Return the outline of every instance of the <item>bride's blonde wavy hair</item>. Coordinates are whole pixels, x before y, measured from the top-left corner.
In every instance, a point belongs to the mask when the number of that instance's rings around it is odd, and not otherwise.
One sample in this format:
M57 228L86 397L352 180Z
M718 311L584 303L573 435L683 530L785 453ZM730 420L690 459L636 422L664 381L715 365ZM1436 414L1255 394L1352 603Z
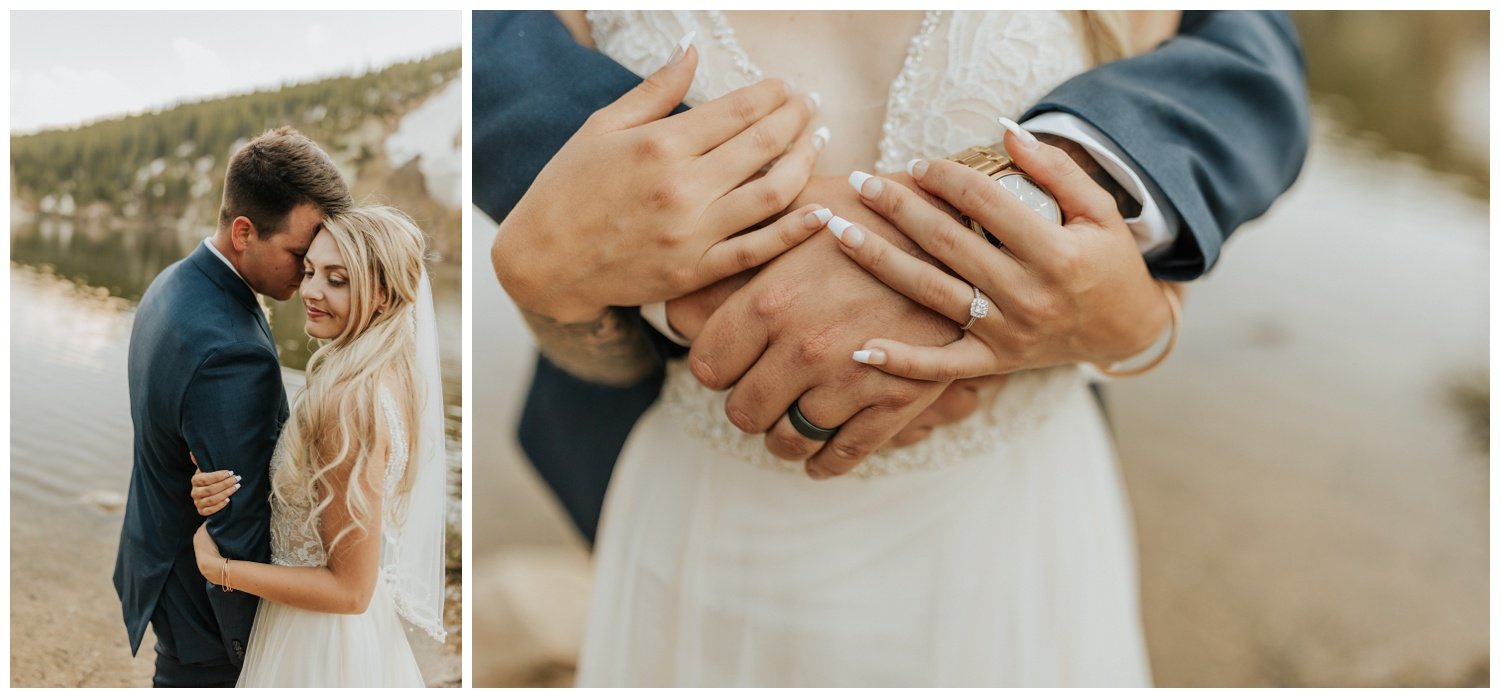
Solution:
M333 479L344 482L344 502L352 521L325 546L329 554L347 534L365 535L372 506L362 484L370 466L384 470L386 463L370 463L376 438L380 386L390 389L408 445L408 456L417 451L415 304L422 274L426 243L424 234L409 217L392 207L374 206L350 210L326 219L321 234L331 235L344 261L350 292L349 320L340 335L322 342L308 362L306 386L297 401L282 439L290 446L286 462L272 474L272 496L283 501L313 501L308 523L316 531L319 515L333 503ZM415 468L407 466L395 490L396 521L403 515L404 503L414 480Z
M1094 65L1098 65L1123 58L1136 53L1132 46L1130 21L1126 12L1118 10L1072 11L1075 22L1079 27L1083 35Z

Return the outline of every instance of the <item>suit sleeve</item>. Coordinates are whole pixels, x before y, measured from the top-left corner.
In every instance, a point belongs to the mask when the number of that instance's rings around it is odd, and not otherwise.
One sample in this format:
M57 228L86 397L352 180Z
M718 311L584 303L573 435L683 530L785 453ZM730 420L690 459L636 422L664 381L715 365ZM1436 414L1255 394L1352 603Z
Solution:
M1202 275L1217 261L1223 242L1241 224L1262 214L1296 179L1307 153L1310 125L1303 59L1295 30L1286 13L1251 11L1184 12L1178 35L1150 52L1100 66L1065 82L1027 112L1023 119L1048 111L1071 113L1107 134L1136 166L1136 171L1157 186L1180 217L1183 228L1167 252L1150 260L1152 271L1159 279L1190 280Z
M498 222L512 209L544 166L595 111L611 103L640 83L643 79L596 50L579 45L551 11L477 11L473 13L474 204Z
M246 342L217 350L198 367L184 397L182 432L202 471L231 470L242 477L240 490L231 498L228 506L208 518L208 529L224 556L231 560L269 561L269 464L281 426L278 422L283 393L281 372L276 356L263 346ZM218 621L227 652L238 663L242 657L258 599L244 592L225 592L205 580L212 609Z

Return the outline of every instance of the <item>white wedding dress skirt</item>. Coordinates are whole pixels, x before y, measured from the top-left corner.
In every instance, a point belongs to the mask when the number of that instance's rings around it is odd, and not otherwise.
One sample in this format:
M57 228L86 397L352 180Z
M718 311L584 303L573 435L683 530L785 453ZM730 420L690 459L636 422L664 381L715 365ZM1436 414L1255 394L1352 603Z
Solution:
M858 474L817 482L797 472L726 456L725 449L683 429L692 419L669 394L648 412L628 441L610 486L596 552L596 580L577 682L584 686L1141 686L1150 681L1139 617L1131 525L1105 426L1084 383L1075 376L1062 398L1044 406L1049 416L1018 430L1015 438L935 467ZM678 365L670 372L668 393L694 379ZM961 437L938 430L931 439Z
M874 455L849 475L818 483L764 450L763 437L742 435L724 418L724 395L701 387L680 360L669 363L662 396L631 433L610 483L595 552L595 583L577 678L583 686L1142 686L1151 682L1140 623L1131 519L1106 428L1078 369L1069 367L1014 374L987 407L960 423L936 428L924 443ZM908 159L998 140L997 115L1016 117L1058 83L1087 68L1087 49L1066 17L1056 12L929 12L911 43L903 69L891 87L876 171L898 171ZM700 65L687 102L697 104L754 82L764 75L738 43L727 17L717 12L588 12L598 48L638 74L653 72L687 30L697 31Z
M237 687L424 687L423 680L387 583L382 579L377 585L368 608L361 614L337 614L309 611L267 600L260 601Z

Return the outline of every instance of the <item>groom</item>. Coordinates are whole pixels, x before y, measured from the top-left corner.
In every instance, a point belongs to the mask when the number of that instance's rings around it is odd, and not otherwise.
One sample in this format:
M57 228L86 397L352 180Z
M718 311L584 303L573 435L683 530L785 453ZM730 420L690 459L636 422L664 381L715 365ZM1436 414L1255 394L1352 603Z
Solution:
M151 283L137 310L129 343L128 378L134 437L134 461L114 577L133 654L137 652L148 621L157 637L155 687L233 687L239 674L259 599L248 594L221 590L201 577L191 541L202 520L189 496L194 456L203 471L231 469L242 478L242 493L208 519L208 529L227 559L269 561L269 461L288 409L275 343L256 294L287 301L297 290L302 277L302 258L325 217L350 207L351 197L333 162L314 142L289 127L267 132L243 146L229 161L217 231L185 258L167 268Z

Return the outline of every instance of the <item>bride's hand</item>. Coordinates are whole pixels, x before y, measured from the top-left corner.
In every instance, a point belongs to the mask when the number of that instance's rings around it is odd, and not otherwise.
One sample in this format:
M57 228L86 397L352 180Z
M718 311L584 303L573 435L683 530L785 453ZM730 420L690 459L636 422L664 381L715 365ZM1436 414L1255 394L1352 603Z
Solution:
M231 471L211 471L206 473L196 470L191 479L190 496L199 514L206 517L223 509L228 503L230 496L240 489L241 476L236 475ZM196 458L190 452L190 457L195 466L197 466Z
M1163 288L1151 276L1114 200L1060 149L1008 132L1005 146L1017 165L1054 195L1067 222L1061 227L1036 215L1026 204L971 168L946 160L914 161L909 168L921 188L979 222L1005 244L1001 250L903 186L873 176L860 183L860 198L953 272L959 279L854 226L840 230L840 249L890 287L962 325L968 322L975 287L991 300L988 316L977 320L963 338L944 347L915 346L886 339L870 339L853 358L896 375L927 380L948 380L1077 362L1089 362L1106 366L1144 351L1161 335L1171 317ZM837 219L829 229L843 228Z
M224 560L215 542L207 529L207 521L196 530L193 539L194 551L197 564L201 574L207 579L216 583L221 583Z
M549 162L511 213L502 221L491 254L499 281L518 306L563 323L594 321L611 306L632 306L675 298L772 259L821 228L802 222L817 206L802 207L776 224L741 235L736 234L780 214L806 184L827 132L809 127L817 104L811 96L793 95L780 80L765 80L679 114L668 116L686 94L698 63L698 52L690 46L680 61L663 67L614 103L596 112Z

